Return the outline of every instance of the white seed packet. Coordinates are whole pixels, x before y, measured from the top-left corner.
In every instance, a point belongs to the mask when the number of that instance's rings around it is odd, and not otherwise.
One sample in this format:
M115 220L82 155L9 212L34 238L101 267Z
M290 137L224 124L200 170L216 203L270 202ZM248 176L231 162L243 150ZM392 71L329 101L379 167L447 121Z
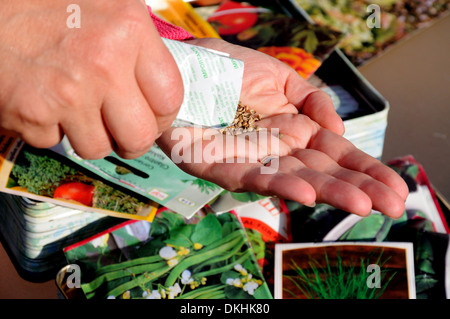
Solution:
M239 101L240 94L244 69L244 64L241 60L230 58L229 54L173 40L163 39L165 44L173 56L179 68L182 77L184 88L184 99L173 126L191 126L196 125L219 128L230 125L234 119Z

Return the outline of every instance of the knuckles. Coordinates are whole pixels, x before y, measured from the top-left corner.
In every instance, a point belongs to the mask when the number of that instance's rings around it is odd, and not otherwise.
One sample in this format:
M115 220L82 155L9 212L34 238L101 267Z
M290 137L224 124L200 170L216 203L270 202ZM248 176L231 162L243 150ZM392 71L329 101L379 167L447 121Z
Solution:
M86 100L82 97L89 94L85 87L86 83L83 78L80 74L75 74L72 76L62 75L59 73L54 73L47 86L47 90L46 95L49 100L49 104L55 108L61 107L66 110L70 109L78 111Z
M147 135L141 138L134 138L127 141L126 145L118 145L115 150L118 155L125 159L133 159L139 157L149 151L152 146L153 146L155 138L156 138L155 133L151 135Z
M37 91L32 88L26 87L28 88L19 88L15 91L13 93L7 105L3 106L1 111L2 113L1 121L2 127L21 133L30 128L37 127L50 127L58 124L58 119L57 114L51 110L46 102L41 97Z
M75 149L76 154L86 160L96 160L101 159L105 157L110 154L113 151L110 145L100 145L98 146L92 145L88 148L81 148Z
M41 148L43 149L50 148L58 144L61 140L61 136L55 132L56 133L51 133L37 134L33 133L31 134L29 133L31 132L28 131L24 132L19 132L19 135L23 141L27 143L29 145L36 148Z

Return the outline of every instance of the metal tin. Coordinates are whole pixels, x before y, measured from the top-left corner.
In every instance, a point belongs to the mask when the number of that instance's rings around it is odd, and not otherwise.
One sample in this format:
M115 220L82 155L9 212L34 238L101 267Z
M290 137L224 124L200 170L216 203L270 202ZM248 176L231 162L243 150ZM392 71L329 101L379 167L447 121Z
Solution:
M55 282L58 289L62 296L66 299L75 299L79 300L82 299L86 299L84 294L81 288L75 288L77 287L70 288L67 284L70 273L68 272L70 265L67 265L60 269L56 275Z
M67 263L63 253L63 248L106 229L124 220L120 218L116 218L93 212L86 212L60 206L49 203L36 201L16 195L0 193L0 231L3 243L17 271L26 279L33 281L40 281L53 279L58 269Z

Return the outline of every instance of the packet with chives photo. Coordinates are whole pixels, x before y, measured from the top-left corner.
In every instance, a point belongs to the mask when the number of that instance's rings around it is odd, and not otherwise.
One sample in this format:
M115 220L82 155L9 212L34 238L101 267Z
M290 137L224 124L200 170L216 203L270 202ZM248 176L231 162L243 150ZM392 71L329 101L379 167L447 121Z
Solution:
M408 242L329 242L327 243L299 243L277 244L275 248L275 299L416 299L416 293L414 275L414 257L413 244Z

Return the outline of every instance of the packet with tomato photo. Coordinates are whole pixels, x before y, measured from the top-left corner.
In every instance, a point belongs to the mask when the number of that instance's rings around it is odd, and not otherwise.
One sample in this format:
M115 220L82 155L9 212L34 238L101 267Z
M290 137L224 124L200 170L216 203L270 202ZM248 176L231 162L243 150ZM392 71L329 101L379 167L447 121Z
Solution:
M270 8L262 5L260 1L233 1L229 0L223 2L214 13L209 16L207 20L219 34L221 38L229 42L261 51L278 59L292 67L305 79L309 78L320 66L338 44L343 35L326 27L312 24L305 20L301 21L286 15L278 3L271 4Z
M0 191L6 193L20 196L44 202L48 202L58 205L84 211L96 212L116 217L151 221L156 213L158 204L150 199L140 196L117 187L113 187L93 174L83 169L72 162L66 160L55 152L48 150L34 148L26 144L14 133L0 129Z
M292 242L292 237L290 223L290 214L285 202L283 199L269 197L260 200L251 204L236 208L232 211L240 220L246 230L249 241L256 256L257 261L263 272L264 276L269 284L273 283L274 255L275 244L282 243L288 243Z

